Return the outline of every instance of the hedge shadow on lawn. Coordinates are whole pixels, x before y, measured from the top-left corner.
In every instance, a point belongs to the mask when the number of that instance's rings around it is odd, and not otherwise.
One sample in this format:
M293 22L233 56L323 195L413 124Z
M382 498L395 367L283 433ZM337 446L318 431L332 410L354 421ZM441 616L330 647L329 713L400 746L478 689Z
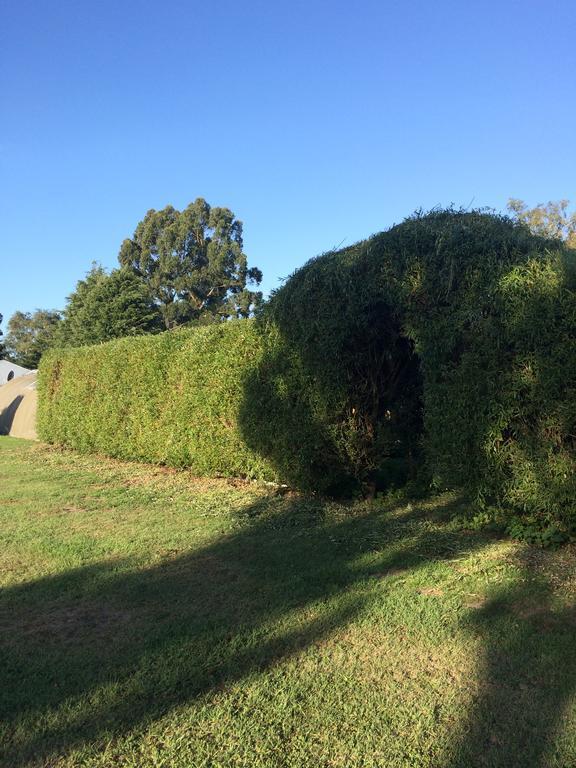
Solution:
M143 569L126 562L106 562L3 590L0 599L2 681L3 765L21 768L31 760L54 759L86 744L101 749L111 738L151 723L181 704L215 694L302 651L357 619L370 605L374 577L403 570L412 574L432 560L448 559L482 549L489 540L483 536L421 527L421 518L431 513L417 508L399 517L368 507L367 512L330 525L322 522L322 503L311 499L267 499L245 509L245 528L204 549ZM475 612L464 614L464 625L480 638L485 653L480 665L483 682L473 709L463 717L443 765L462 768L472 765L509 766L545 766L564 708L576 684L576 659L573 653L573 609L555 609L549 585L542 582L538 607L534 609L535 566L527 557L514 584ZM396 545L370 566L359 569L354 562L374 547L375 538ZM448 504L438 514L448 517L453 511Z
M308 499L266 499L246 509L243 529L201 550L142 569L127 561L104 562L2 590L0 597L0 651L1 655L0 714L3 736L2 765L23 767L31 760L52 759L89 743L101 748L111 738L158 719L178 705L210 695L296 654L351 622L369 605L374 576L388 570L417 570L433 547L440 558L483 546L486 539L446 533L443 542L428 534L418 536L416 525L424 513L416 509L399 519L374 509L336 523L324 524L321 501ZM417 532L409 546L382 558L373 567L357 570L355 559L374 548L374 533L383 541L401 541L405 534Z
M542 572L542 563L552 554L525 547L518 557L519 574L514 584L498 591L486 604L469 614L464 623L472 635L481 640L482 656L479 662L479 692L473 707L457 726L454 740L449 751L452 756L442 764L447 768L469 768L473 766L489 766L493 768L547 768L552 765L562 768L576 763L576 743L569 744L569 754L562 753L557 742L562 736L563 719L568 706L572 701L572 714L576 681L576 655L573 650L576 627L576 608L558 599L558 592L563 583L572 579L573 565L552 585ZM573 561L575 553L571 551L569 556Z

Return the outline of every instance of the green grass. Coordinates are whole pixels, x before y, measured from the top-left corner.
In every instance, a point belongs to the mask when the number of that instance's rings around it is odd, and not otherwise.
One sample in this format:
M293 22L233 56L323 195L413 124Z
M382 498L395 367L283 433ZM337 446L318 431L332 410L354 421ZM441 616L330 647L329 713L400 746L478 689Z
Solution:
M277 767L436 766L446 767L576 766L576 557L570 547L551 553L456 528L446 520L465 506L452 495L416 503L385 501L340 505L248 484L194 479L187 473L72 454L9 438L0 438L0 766L82 766Z

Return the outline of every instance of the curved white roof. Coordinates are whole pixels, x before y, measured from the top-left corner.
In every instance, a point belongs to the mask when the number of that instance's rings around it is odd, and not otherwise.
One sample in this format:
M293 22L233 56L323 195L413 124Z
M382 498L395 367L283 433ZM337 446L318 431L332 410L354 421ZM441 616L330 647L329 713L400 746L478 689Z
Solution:
M30 370L5 360L0 360L0 385L7 383L10 372L13 371L13 378L17 378L32 372Z

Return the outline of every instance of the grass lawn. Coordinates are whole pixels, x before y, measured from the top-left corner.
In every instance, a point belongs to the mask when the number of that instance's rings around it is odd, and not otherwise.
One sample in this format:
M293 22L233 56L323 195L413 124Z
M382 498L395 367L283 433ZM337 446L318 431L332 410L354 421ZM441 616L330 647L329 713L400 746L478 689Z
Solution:
M576 551L541 552L516 543L454 528L446 518L463 503L451 495L416 503L383 501L342 505L290 494L280 495L257 485L191 478L187 473L76 455L9 438L0 439L0 766L59 766L301 767L436 766L444 768L483 766L576 766Z

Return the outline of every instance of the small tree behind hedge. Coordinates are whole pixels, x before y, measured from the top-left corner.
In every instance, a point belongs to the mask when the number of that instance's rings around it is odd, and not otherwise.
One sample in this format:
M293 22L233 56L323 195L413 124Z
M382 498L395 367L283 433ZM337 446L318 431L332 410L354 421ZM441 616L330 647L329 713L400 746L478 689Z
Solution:
M98 343L125 336L132 336L157 332L163 329L162 318L143 280L129 269L116 269L108 273L99 265L94 264L84 279L78 281L75 291L70 295L57 336L60 345L69 346L79 346Z

